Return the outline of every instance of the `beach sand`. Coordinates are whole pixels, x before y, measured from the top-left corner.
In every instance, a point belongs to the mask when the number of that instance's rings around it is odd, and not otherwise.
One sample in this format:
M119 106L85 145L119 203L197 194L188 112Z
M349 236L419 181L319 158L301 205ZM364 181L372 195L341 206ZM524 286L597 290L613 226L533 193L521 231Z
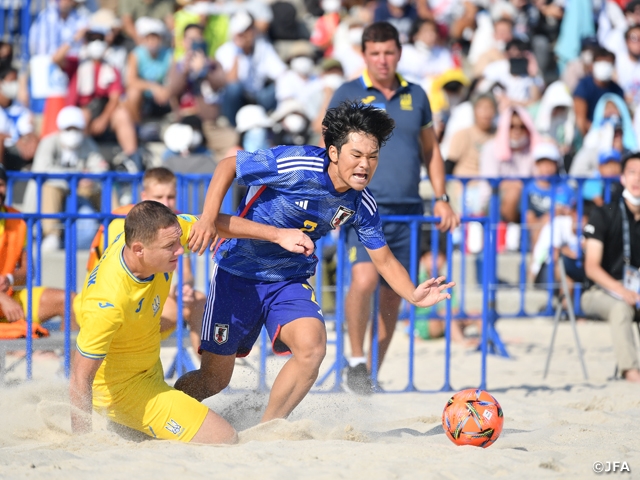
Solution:
M216 447L149 440L128 440L108 429L105 421L94 415L94 432L80 437L69 436L69 410L66 380L58 375L59 360L38 357L34 364L34 381L24 383L24 366L8 376L9 385L0 386L0 478L85 479L163 479L167 478L284 479L310 478L381 479L408 478L476 479L487 477L518 478L592 478L594 462L626 462L632 473L623 472L624 478L640 478L640 447L635 428L640 420L640 386L612 379L615 364L608 325L602 322L579 323L579 333L585 352L590 380L584 381L569 324L561 323L548 379L541 378L553 324L549 319L500 320L497 326L512 358L489 356L487 389L501 404L505 413L503 434L489 449L456 446L447 439L441 428L441 412L451 393L392 393L361 397L345 393L311 393L288 419L257 425L268 396L254 392L258 355L252 354L245 363L238 363L232 385L233 391L204 401L241 431L239 445ZM440 390L443 384L443 340L416 342L416 388ZM407 336L400 325L380 375L381 385L385 390L404 389L407 382ZM480 377L480 354L454 344L452 353L451 384L454 390L478 386ZM269 357L269 383L273 380L284 359ZM328 369L336 353L331 346L321 373ZM163 349L163 363L170 361L173 349Z

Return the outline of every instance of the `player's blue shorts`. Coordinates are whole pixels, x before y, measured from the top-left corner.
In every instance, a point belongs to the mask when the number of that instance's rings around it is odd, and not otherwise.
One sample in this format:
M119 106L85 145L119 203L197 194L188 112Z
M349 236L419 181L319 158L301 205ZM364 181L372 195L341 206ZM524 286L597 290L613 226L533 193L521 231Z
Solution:
M316 318L324 323L321 307L316 303L314 290L305 279L271 282L243 278L231 274L214 265L211 285L204 313L200 349L218 355L236 355L240 357L248 356L264 324L271 340L274 353L284 355L291 354L290 348L279 339L280 330L285 325L297 319L307 317Z
M406 222L400 223L390 223L384 222L383 227L384 234L388 245L394 255L409 273L411 270L410 257L411 235L411 229L410 224ZM354 228L349 227L346 234L346 249L351 265L363 262L372 262L365 248L360 242ZM424 213L422 204L408 204L386 205L378 204L378 211L380 216L387 215L418 215L422 216ZM381 277L382 284L388 286L387 282Z

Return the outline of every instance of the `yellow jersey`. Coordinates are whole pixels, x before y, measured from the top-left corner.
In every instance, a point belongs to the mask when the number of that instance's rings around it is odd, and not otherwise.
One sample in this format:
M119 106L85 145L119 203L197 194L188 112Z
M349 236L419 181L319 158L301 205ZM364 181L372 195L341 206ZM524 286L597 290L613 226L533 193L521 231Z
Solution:
M96 375L93 385L94 407L105 406L121 401L125 388L140 379L158 374L160 347L160 320L162 309L169 293L173 272L159 273L145 279L138 279L124 263L123 252L125 246L124 234L120 234L107 249L98 264L88 276L80 296L78 324L82 325L77 340L77 349L80 354L91 359L104 359ZM181 214L176 217L182 229L181 243L186 246L190 230L198 217Z

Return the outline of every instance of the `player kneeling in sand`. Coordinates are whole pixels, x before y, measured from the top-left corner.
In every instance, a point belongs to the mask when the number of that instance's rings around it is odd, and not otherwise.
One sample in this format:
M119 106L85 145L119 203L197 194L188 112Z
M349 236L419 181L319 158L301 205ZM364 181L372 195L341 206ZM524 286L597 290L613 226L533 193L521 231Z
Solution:
M91 430L91 407L113 421L157 438L203 443L233 443L237 438L235 430L223 418L192 398L165 383L160 358L160 316L170 289L172 276L197 217L173 213L169 208L155 201L143 201L134 207L125 219L124 232L109 246L101 260L88 277L82 293L82 302L79 309L82 327L78 336L70 382L71 420L73 433L84 433ZM313 252L313 243L305 234L296 229L282 230L235 217L221 215L216 225L219 233L228 237L241 236L276 242L284 249L309 255Z
M310 146L281 146L252 153L239 151L237 156L223 159L216 169L208 190L202 217L193 227L189 244L192 250L202 252L216 235L216 221L223 198L235 178L249 189L239 208L240 215L258 222L282 228L298 228L315 241L339 226L353 224L378 271L399 295L416 306L426 307L450 297L444 290L455 284L442 284L444 277L428 280L416 288L404 268L393 255L386 243L375 201L366 187L376 170L380 148L393 131L394 121L382 110L372 106L346 102L328 111L323 121L323 135L327 149ZM233 239L223 241L216 251L214 270L202 328L202 360L201 369L184 374L174 386L200 401L219 392L230 382L236 357L248 355L264 324L277 354L293 354L275 380L262 421L287 417L309 391L317 377L326 349L326 332L321 309L307 280L315 271L318 257L293 254L266 242Z

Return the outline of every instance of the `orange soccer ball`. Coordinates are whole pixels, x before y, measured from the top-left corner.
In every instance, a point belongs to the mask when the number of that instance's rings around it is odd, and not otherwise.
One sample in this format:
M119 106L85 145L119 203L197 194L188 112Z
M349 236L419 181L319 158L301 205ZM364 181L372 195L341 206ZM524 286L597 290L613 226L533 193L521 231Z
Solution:
M467 389L454 394L445 405L442 418L442 424L447 437L457 445L470 445L486 448L495 442L502 431L504 418L502 408L494 397L487 392L479 389Z

